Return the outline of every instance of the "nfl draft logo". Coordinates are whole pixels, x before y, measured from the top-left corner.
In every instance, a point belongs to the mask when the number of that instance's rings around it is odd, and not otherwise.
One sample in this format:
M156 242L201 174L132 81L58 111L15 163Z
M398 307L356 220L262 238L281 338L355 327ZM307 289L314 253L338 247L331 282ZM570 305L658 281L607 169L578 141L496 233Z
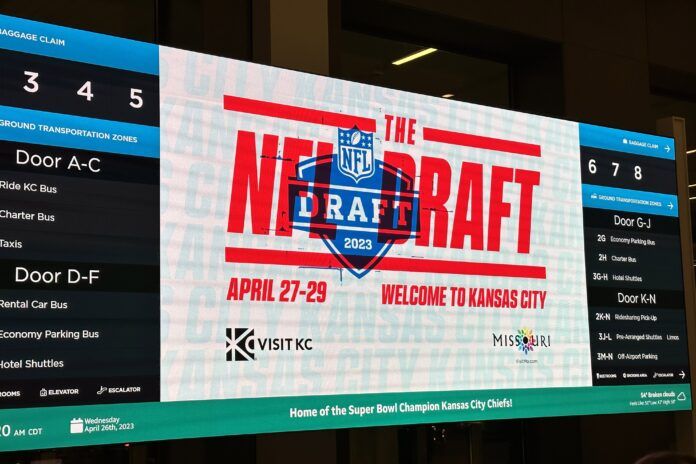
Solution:
M347 176L353 178L357 184L361 179L368 178L374 174L374 158L372 146L373 142L373 134L361 132L357 127L349 130L338 129L338 144L339 170Z
M227 233L241 235L241 239L225 247L225 262L230 263L346 270L359 279L373 271L434 273L546 279L546 267L508 262L472 262L458 260L458 250L475 250L479 256L495 256L502 251L528 255L532 241L534 191L540 184L540 171L468 160L466 150L450 161L449 156L418 156L408 153L421 139L429 144L418 150L430 150L434 144L526 156L526 163L538 164L542 154L540 144L416 125L416 119L380 111L384 125L374 118L230 95L224 95L224 109L246 115L239 123L254 121L257 130L237 129L227 224ZM404 245L399 256L386 257L393 245ZM450 248L449 259L440 259L442 248ZM421 198L415 187L416 180L424 187ZM330 252L321 251L320 239ZM275 124L276 119L290 123Z
M417 193L414 189L414 180L400 169L386 164L374 156L373 135L354 127L350 129L338 129L338 153L311 158L296 165L296 178L289 179L289 210L292 216L292 227L320 238L331 252L347 270L360 279L371 271L388 252L393 244L403 243L417 234L418 202Z

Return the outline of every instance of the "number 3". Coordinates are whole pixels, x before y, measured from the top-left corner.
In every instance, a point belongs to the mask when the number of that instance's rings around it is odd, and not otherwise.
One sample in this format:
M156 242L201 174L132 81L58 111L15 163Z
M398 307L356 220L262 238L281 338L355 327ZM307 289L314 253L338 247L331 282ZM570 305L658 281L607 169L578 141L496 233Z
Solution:
M33 93L37 92L39 89L39 85L36 79L39 77L39 73L29 71L25 71L23 75L28 76L27 85L23 85L23 89L28 92Z
M131 100L132 100L129 104L131 107L136 108L141 108L143 105L143 100L141 96L142 93L142 89L139 89L131 88L130 95Z

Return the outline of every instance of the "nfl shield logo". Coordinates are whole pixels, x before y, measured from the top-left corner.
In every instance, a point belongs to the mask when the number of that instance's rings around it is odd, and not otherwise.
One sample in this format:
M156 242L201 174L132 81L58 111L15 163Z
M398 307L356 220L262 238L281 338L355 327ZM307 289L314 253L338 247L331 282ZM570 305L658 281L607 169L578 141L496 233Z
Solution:
M357 127L346 130L338 128L338 167L340 172L353 179L356 183L363 179L368 178L373 175L375 171L373 149L373 134L360 131Z
M414 179L402 169L392 166L373 156L373 135L355 128L348 130L339 129L338 152L309 158L296 164L296 178L289 178L288 205L292 215L291 228L308 232L321 239L342 267L358 278L362 278L376 267L394 244L401 244L418 235L418 193L414 188ZM335 260L320 260L318 266L329 268L335 267ZM361 180L359 188L354 184Z

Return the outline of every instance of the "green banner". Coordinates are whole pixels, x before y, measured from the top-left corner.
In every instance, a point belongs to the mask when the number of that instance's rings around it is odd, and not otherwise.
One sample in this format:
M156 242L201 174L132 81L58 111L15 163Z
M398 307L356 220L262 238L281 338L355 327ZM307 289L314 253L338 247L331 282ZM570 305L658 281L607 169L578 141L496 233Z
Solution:
M432 392L264 398L204 401L122 404L5 410L0 417L0 451L91 445L196 437L388 425L576 415L688 410L692 407L689 384L663 385L468 391Z

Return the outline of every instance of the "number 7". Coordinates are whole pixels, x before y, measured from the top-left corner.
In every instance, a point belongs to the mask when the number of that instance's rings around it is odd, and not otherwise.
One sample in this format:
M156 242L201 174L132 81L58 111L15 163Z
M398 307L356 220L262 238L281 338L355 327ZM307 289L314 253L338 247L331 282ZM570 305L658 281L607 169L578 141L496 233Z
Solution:
M617 176L618 171L620 164L617 162L612 162L612 166L614 166L614 170L613 175L614 177Z
M297 296L300 284L300 280L290 280L290 283L293 288L292 289L292 294L290 302L291 301L295 301Z

